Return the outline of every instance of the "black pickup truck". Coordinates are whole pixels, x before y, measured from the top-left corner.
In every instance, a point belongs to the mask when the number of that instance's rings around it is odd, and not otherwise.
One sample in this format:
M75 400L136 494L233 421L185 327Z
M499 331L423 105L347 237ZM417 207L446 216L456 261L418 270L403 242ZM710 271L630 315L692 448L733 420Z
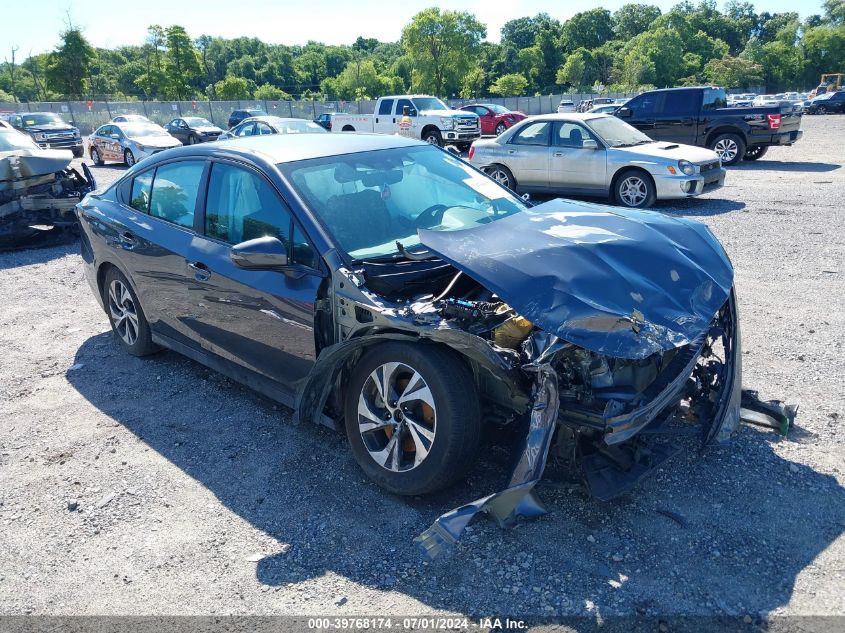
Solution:
M790 105L759 107L728 108L724 89L709 87L691 87L648 91L633 98L617 111L616 115L654 139L707 147L718 153L724 165L732 165L744 160L756 160L762 157L771 145L791 145L802 137L800 110Z
M83 142L79 129L66 122L57 114L50 112L12 113L8 118L9 123L18 130L30 136L42 149L67 149L73 151L73 156L78 158L83 156L84 152Z

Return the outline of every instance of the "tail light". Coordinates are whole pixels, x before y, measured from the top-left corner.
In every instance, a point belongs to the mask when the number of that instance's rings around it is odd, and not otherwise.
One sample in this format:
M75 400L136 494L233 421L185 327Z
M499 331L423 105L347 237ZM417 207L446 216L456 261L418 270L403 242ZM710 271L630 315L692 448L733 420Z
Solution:
M779 129L781 125L781 114L768 114L767 118L770 129Z
M475 149L473 144L473 146L470 147L468 155L468 158L471 160L473 157Z

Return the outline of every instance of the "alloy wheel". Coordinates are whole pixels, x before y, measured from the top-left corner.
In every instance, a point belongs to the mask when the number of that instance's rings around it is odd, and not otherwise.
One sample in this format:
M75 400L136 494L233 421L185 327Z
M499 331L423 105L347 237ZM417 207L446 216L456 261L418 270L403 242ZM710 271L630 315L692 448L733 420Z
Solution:
M732 138L723 138L716 143L713 149L720 157L723 163L729 163L735 159L739 150L737 143Z
M128 289L122 281L115 279L109 285L108 300L109 313L118 336L128 345L132 346L138 338L139 326L137 310L135 303Z
M488 171L488 175L492 178L498 183L506 187L510 187L510 180L508 174L501 169L495 168Z
M421 374L407 364L396 362L381 364L372 372L364 383L358 401L358 429L366 449L373 460L383 468L392 472L402 472L414 469L426 459L435 441L436 425L436 406L431 390Z
M619 197L625 205L632 207L636 207L642 204L646 199L648 195L648 190L645 181L640 176L629 176L620 183L619 190Z
M430 134L426 136L425 141L430 144L435 145L439 145L439 140L436 134Z
M500 135L505 132L507 128L504 123L499 123L496 128L496 131L495 129L497 135Z
M125 161L128 167L130 167L134 166L136 162L135 159L134 155L131 150L127 150L125 154Z
M91 157L92 161L96 164L98 164L101 162L98 150L94 147L91 151Z

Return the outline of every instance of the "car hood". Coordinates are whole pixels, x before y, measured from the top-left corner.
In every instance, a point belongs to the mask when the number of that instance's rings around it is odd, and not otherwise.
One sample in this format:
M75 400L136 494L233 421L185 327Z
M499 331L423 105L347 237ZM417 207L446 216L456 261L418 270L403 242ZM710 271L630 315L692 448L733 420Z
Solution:
M74 127L68 124L63 124L55 123L53 124L45 124L34 126L26 126L26 131L30 133L49 132L63 131L70 132L74 132Z
M223 131L222 129L216 126L203 126L194 128L193 129L199 132L206 133L222 133Z
M182 144L179 140L167 134L161 134L163 135L131 137L127 137L130 141L144 146L155 147L170 147L181 146Z
M684 160L697 164L720 160L718 156L713 150L690 145L665 142L661 141L632 147L610 148L615 152L622 152L627 155L633 156L663 158L673 161Z
M448 109L446 110L427 110L419 112L421 116L431 116L450 117L457 116L466 117L468 116L477 118L479 116L473 112L469 112L464 110L458 110Z
M0 181L11 181L58 172L68 166L73 158L71 150L55 150L17 149L0 153ZM6 188L0 185L0 191Z
M727 299L733 284L733 267L719 242L706 226L692 220L667 216L656 212L629 210L557 199L489 224L459 231L418 230L422 244L460 270L498 295L503 301L543 330L588 350L615 357L638 359L698 340Z

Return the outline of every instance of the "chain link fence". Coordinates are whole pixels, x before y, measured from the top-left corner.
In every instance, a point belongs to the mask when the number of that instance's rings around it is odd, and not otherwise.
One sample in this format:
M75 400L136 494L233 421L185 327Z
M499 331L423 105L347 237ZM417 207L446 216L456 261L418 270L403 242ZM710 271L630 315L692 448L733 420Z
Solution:
M237 101L142 101L119 102L99 101L34 102L22 103L0 102L0 115L18 112L53 112L80 129L82 134L86 135L115 116L129 114L143 115L162 125L177 117L200 116L208 119L223 129L228 129L228 117L234 110L247 109L259 109L275 116L312 119L323 113L373 114L376 100L348 101L288 101L242 100ZM470 103L494 103L532 115L555 112L560 101L567 100L576 103L599 96L621 99L630 98L634 93L589 94L578 93L524 97L486 98L472 100L454 99L445 100L452 107L457 108Z

